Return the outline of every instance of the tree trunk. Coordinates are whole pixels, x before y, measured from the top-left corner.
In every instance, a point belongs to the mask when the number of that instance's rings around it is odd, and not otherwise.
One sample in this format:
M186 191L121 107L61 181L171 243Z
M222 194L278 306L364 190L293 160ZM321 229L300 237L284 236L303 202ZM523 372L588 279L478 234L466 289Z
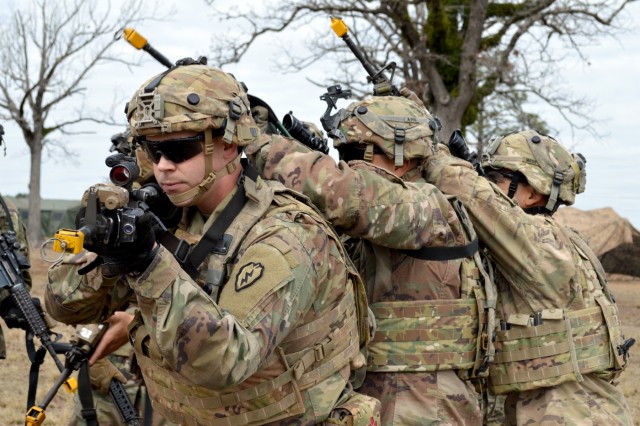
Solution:
M40 186L41 178L41 170L42 152L43 148L41 142L35 140L28 143L31 149L31 156L29 190L28 229L28 236L29 242L32 247L38 247L42 241L41 218L41 190Z

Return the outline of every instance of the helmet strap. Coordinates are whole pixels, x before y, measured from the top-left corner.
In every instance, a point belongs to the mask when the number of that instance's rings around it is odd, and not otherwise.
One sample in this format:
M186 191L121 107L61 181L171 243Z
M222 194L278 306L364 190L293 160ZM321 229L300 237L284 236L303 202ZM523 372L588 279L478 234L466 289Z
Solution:
M511 178L511 181L509 185L507 197L511 199L513 198L517 190L518 184L520 183L521 179L521 175L518 173L514 173Z
M215 171L212 170L213 166L212 164L214 152L214 145L211 131L205 131L205 177L201 183L195 187L182 193L175 195L168 195L168 198L175 204L179 204L187 202L192 205L198 203L207 190L212 186L217 179L232 173L239 167L241 155L239 154L231 161L225 165L222 169Z
M551 189L548 200L547 204L545 207L549 212L553 212L557 207L559 194L560 190L560 186L563 181L563 173L561 169L556 169L553 177Z

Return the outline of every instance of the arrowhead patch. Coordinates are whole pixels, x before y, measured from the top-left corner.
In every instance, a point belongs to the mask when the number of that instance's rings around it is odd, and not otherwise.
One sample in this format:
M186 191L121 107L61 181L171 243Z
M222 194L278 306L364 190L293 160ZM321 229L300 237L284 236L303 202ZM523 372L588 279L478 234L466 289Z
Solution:
M235 284L236 293L251 286L261 278L264 270L264 266L260 263L250 262L242 266L236 277Z

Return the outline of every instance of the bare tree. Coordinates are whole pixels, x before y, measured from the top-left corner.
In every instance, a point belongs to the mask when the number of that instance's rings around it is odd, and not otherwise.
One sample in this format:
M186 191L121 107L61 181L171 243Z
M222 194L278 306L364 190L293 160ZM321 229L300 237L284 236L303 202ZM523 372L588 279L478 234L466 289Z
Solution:
M239 61L256 39L266 33L309 28L311 22L320 29L308 39L309 53L305 56L283 52L288 70L296 71L320 60L330 59L339 62L338 73L320 84L344 84L361 95L370 91L365 84L364 71L342 43L328 29L328 15L340 15L350 27L352 37L360 45L370 62L378 68L392 60L398 63L397 73L407 86L421 97L430 111L438 116L443 123L445 135L457 128L463 128L478 141L495 132L526 126L548 127L543 120L528 110L533 100L542 101L557 109L573 129L582 128L594 132L593 122L588 119L589 101L574 97L558 88L556 71L559 57L558 41L583 57L582 46L599 36L615 34L619 28L613 25L624 8L631 0L528 0L524 1L454 0L292 0L285 2L272 2L257 10L253 8L239 12L216 10L216 0L206 0L214 8L216 17L232 21L243 30L227 32L227 37L216 35L213 50L216 62L222 64ZM292 31L287 31L286 37L291 37Z
M32 0L27 6L14 10L10 21L0 29L0 118L14 120L20 128L30 152L29 209L29 240L34 243L41 241L40 183L43 151L52 145L56 134L63 135L78 134L75 126L84 122L104 123L111 121L102 114L79 107L61 119L52 116L52 111L83 99L86 81L91 71L105 62L121 62L125 66L131 63L109 54L110 47L115 43L114 34L117 29L127 24L153 18L155 11L145 7L143 1L132 1L122 7L119 14L114 14L110 3L93 0Z

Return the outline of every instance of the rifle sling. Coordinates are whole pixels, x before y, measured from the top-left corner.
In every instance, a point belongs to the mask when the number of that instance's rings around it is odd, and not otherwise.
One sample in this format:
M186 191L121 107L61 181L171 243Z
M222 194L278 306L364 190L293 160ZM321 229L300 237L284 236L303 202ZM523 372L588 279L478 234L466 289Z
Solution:
M168 231L163 234L159 240L162 245L169 250L180 263L182 267L190 276L194 281L199 275L198 268L210 253L223 254L227 254L231 241L231 237L225 234L225 232L242 209L246 203L247 199L243 183L244 178L255 180L259 177L255 168L249 164L243 161L243 165L244 171L238 182L238 188L232 198L222 211L218 217L196 245L191 246Z
M90 381L88 359L83 359L78 375L78 395L82 408L81 413L83 418L86 422L87 426L98 426L97 413L93 400Z
M472 242L466 245L450 247L425 247L415 250L402 250L401 252L406 255L418 259L430 261L443 261L459 259L473 256L479 249L478 239L476 237Z

